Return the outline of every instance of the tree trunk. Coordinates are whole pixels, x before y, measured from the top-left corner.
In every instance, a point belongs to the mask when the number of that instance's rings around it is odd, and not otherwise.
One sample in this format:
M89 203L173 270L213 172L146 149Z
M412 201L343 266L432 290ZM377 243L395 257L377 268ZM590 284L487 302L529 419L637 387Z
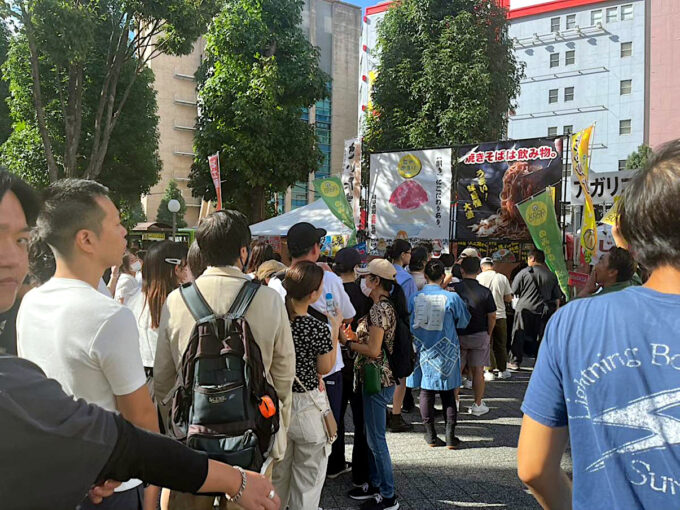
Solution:
M257 223L264 220L265 212L265 192L263 186L255 186L251 192L251 224Z
M65 137L66 145L64 153L64 169L66 177L79 177L77 157L81 136L82 114L83 74L83 69L82 64L70 64L69 71L68 94L64 113L65 127Z

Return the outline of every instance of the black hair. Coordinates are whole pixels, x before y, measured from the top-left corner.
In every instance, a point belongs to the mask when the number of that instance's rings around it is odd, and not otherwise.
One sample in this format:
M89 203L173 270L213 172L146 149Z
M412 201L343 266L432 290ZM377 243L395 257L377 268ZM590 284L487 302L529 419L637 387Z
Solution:
M617 270L617 282L628 281L633 277L636 269L636 263L629 251L619 247L616 247L608 252L608 268Z
M443 264L446 267L452 267L455 263L455 258L453 254L449 253L448 253L441 254L439 261L440 260Z
M96 199L102 197L108 197L110 191L106 187L92 180L77 179L64 179L54 183L48 187L44 194L44 202L42 210L37 220L38 233L41 239L48 243L58 254L67 257L71 255L73 249L75 236L80 231L85 229L93 231L97 235L101 232L102 222L105 217L105 212Z
M417 248L421 248L425 249L429 257L434 251L434 247L432 242L428 241L422 241L424 242L420 242L417 246Z
M307 256L315 247L318 243L318 242L310 246L302 248L295 246L288 245L289 254L292 259L299 259ZM321 255L319 258L321 259Z
M274 258L274 251L271 245L265 241L259 240L251 242L250 249L250 259L248 267L245 271L247 273L252 273L256 272L260 265L265 262Z
M412 250L411 244L407 241L403 239L396 239L392 245L387 248L385 256L389 261L393 263L398 260L401 255L408 252Z
M21 206L29 226L34 226L39 213L41 204L38 196L33 189L29 185L16 175L11 173L4 168L0 166L0 200L1 202L7 192L12 192L17 198Z
M40 238L34 230L29 243L28 253L29 271L28 273L32 283L39 285L43 284L50 280L56 271L56 263L54 254L48 244L40 239Z
M280 253L276 252L274 252L273 256L273 260L275 260L279 262L282 262L282 258Z
M411 259L409 264L409 268L411 272L423 271L427 262L428 255L427 249L421 246L412 249Z
M620 230L636 260L647 269L651 271L661 266L668 265L680 270L680 231L677 226L680 220L680 138L665 144L653 153L644 169L638 172L628 184L620 205Z
M439 282L444 275L445 269L443 263L439 260L435 259L428 262L425 267L425 275L429 281L434 282Z
M208 266L222 266L233 265L238 261L242 248L248 246L251 241L251 235L247 219L242 213L234 210L221 210L213 213L202 220L196 232L196 238L204 263Z
M461 267L464 273L468 275L474 275L480 272L480 259L476 257L464 257L461 262Z
M376 275L372 275L380 280L379 284L383 289L389 293L389 299L392 305L394 306L397 317L400 319L408 321L409 313L405 294L402 288L396 281L382 278Z
M352 273L354 272L354 267L349 267L341 263L335 262L333 265L333 272L337 275L339 276L343 274Z
M545 264L545 256L544 252L536 248L534 248L529 252L528 257L534 258L535 262L542 264Z

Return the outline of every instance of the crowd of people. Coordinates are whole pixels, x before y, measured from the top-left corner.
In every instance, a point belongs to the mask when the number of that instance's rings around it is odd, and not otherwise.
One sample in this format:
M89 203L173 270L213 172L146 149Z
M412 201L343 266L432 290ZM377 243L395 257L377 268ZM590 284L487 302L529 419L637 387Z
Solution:
M519 474L545 508L631 508L663 503L672 486L654 487L651 466L666 466L669 476L678 470L676 446L677 419L662 414L677 405L677 345L663 337L673 335L680 291L680 238L676 226L680 216L680 141L663 148L627 189L616 234L618 246L600 259L585 286L569 306L541 251L532 249L525 266L506 276L493 260L468 247L457 256L433 257L432 246L397 239L382 256L365 261L355 248L342 248L330 262L319 262L325 231L305 222L293 225L285 236L291 264L285 266L269 244L252 238L246 217L235 211L218 211L201 220L191 247L171 241L155 242L144 251L129 249L119 214L105 187L92 181L68 179L52 184L41 199L19 178L0 170L0 310L6 314L0 368L1 488L9 508L66 508L155 509L174 510L223 508L317 510L325 480L352 473L347 496L360 502L362 510L397 510L399 505L387 435L414 429L402 415L414 411L416 391L426 447L460 448L464 443L456 435L461 391L472 390L468 413L479 418L492 411L484 400L486 382L509 380L528 358L538 358L522 409L525 414L519 445ZM242 364L246 382L205 380L205 373L195 367L196 386L188 389L182 382L193 342L199 342L195 356ZM248 407L243 399L255 399L265 421L274 418L272 441L253 457L252 429L239 437L237 415ZM253 366L259 368L278 401L273 403L252 392ZM574 487L559 465L569 437L574 461ZM183 425L207 448L192 449L173 439ZM354 431L351 461L345 457L345 413L350 407ZM406 342L413 354L408 375L394 355ZM236 320L246 350L240 354L227 340ZM434 411L437 393L443 406L444 438L437 431ZM178 411L177 396L195 395L188 417ZM211 314L199 318L190 303L189 288ZM243 467L230 466L221 448L241 455ZM208 334L224 341L212 355ZM648 200L668 205L661 210L648 207ZM223 375L215 365L208 378ZM631 463L627 454L646 455ZM643 436L624 433L631 430L646 431Z

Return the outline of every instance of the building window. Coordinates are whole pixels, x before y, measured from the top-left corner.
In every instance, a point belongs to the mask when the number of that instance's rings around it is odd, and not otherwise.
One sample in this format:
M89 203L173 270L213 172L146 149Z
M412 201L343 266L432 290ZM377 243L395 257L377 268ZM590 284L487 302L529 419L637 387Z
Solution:
M618 163L618 170L621 171L625 170L626 168L626 166L627 160L623 159L625 160L619 160Z
M557 136L557 132L558 128L556 127L549 127L548 130L548 137L552 137Z
M570 50L565 53L565 65L571 65L575 64L575 50Z
M563 128L563 135L567 136L573 134L573 125L565 125Z
M553 53L551 54L550 55L550 68L558 67L560 62L560 58L559 53Z
M632 93L632 80L628 79L630 80L621 80L620 83L620 95L627 95Z
M621 43L621 58L630 57L632 56L632 47L633 43L631 42L625 42Z
M574 87L566 87L564 91L564 101L566 102L575 100L574 99Z
M571 29L575 28L576 24L576 14L566 15L566 29Z
M555 18L551 18L551 32L559 32L560 28L560 17L553 17Z
M617 21L618 15L618 8L616 7L606 8L606 22L608 23L612 23Z
M591 11L591 25L595 25L599 23L602 23L602 9L597 9L599 10L595 10Z
M549 92L549 104L557 103L558 101L558 89L550 89Z
M621 5L621 20L623 21L632 20L633 18L633 5L631 4Z
M619 131L620 135L626 135L631 134L632 130L632 121L629 119L625 120L621 120L620 123Z

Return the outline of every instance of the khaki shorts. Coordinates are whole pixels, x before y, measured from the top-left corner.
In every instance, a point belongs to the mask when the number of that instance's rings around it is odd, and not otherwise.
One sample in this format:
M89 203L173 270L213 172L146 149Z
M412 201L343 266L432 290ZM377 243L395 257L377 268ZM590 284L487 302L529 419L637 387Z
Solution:
M461 354L461 366L478 367L490 366L490 338L487 332L480 332L459 337Z

